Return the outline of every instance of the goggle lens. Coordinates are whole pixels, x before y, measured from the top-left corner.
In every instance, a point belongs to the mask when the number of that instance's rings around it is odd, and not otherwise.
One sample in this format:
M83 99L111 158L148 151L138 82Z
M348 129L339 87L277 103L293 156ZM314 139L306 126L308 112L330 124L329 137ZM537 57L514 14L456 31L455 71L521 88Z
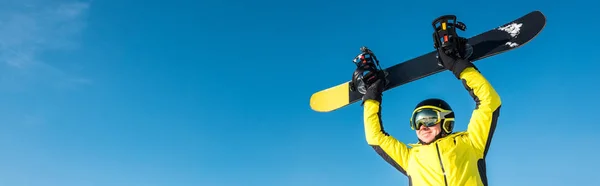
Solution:
M438 112L432 109L423 109L414 113L413 117L412 118L412 124L411 124L415 130L419 129L421 125L424 125L428 127L434 126L436 124L440 121L441 121L441 118L439 118Z

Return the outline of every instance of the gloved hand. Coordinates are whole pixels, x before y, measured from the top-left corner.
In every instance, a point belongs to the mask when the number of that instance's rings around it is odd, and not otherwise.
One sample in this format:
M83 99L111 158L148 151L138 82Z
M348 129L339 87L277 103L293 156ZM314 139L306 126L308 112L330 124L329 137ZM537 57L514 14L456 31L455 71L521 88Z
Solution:
M385 85L385 80L386 82L385 76L383 71L379 71L379 72L371 74L370 76L365 76L365 87L368 89L363 97L363 101L361 105L365 103L363 102L370 99L380 102L382 101L382 93L384 89Z
M460 58L459 59L456 55L450 54L451 55L446 54L442 48L441 47L437 49L438 53L438 59L441 63L444 68L450 71L455 75L457 79L460 79L460 73L465 69L468 67L475 67L472 63L464 59Z

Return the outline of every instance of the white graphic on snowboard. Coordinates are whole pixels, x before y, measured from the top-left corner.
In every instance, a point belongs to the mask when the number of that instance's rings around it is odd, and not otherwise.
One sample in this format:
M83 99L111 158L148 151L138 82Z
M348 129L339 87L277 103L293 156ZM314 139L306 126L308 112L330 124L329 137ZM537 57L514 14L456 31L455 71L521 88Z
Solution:
M514 42L508 42L504 45L507 45L512 48L520 45Z
M498 28L498 30L504 31L511 35L511 37L515 38L520 34L520 30L523 24L524 23L512 23L505 26L501 27ZM514 42L508 42L504 45L507 45L512 48L513 47L519 46L519 44Z

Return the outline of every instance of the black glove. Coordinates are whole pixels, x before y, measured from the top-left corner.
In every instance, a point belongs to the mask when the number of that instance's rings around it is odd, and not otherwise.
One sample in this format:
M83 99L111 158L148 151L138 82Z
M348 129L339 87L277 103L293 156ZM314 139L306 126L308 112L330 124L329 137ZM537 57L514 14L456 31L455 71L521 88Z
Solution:
M475 67L472 63L467 60L460 58L455 54L451 53L447 55L441 47L437 49L438 53L438 59L443 67L448 70L452 72L456 77L458 79L460 79L460 73L465 69L468 67Z
M382 93L384 89L386 81L385 76L383 71L378 71L378 72L365 76L364 83L365 81L365 86L367 89L365 94L363 97L363 102L360 104L363 105L365 101L371 99L380 102L382 101Z

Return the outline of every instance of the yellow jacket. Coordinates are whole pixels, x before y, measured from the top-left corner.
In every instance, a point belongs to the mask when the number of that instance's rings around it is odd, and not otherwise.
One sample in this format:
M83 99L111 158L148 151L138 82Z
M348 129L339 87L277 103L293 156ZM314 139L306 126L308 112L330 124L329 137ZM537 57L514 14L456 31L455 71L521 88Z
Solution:
M487 185L485 157L494 132L501 104L500 98L489 82L475 68L469 67L461 73L460 78L474 100L476 104L466 131L454 133L435 141L428 145L410 144L411 148L388 134L382 129L380 103L375 100L365 100L364 105L364 124L367 143L386 161L408 177L409 185L458 186L474 186Z

